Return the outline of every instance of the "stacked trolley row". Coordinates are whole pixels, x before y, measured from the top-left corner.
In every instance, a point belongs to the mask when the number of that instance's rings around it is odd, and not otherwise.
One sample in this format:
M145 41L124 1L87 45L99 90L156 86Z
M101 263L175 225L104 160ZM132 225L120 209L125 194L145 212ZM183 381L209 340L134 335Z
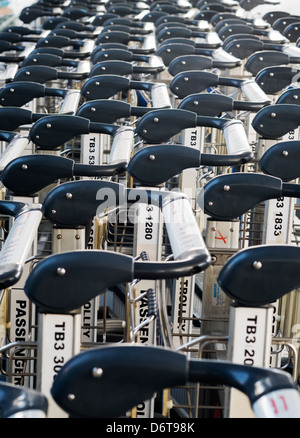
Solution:
M4 416L172 418L241 417L299 417L297 324L299 318L297 265L298 133L297 78L299 57L297 16L275 11L261 17L253 12L260 1L139 2L41 1L23 9L15 22L1 30L0 42L3 83L0 90L2 227L1 274L1 366ZM28 402L21 406L15 402L21 392Z

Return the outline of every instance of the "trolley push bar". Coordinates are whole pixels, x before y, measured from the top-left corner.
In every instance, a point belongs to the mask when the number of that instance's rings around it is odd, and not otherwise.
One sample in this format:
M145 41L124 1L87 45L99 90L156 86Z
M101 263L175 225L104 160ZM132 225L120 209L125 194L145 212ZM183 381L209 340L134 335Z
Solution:
M235 100L229 96L222 94L207 93L203 92L204 93L197 93L186 96L179 104L177 108L196 112L199 115L217 117L224 113L230 113L233 111L244 111L257 112L261 109L270 104L271 100L267 101L263 99L262 101L253 101Z
M103 60L117 60L115 59L125 60L129 62L133 61L149 63L153 55L155 57L156 47L151 47L151 43L148 47L143 47L129 46L120 42L106 42L94 47L92 51L90 59L91 59L92 63Z
M79 72L79 68L77 71L71 71L59 70L53 67L42 65L31 65L20 68L17 72L15 76L13 81L26 81L37 82L43 84L47 82L61 79L65 79L79 81L86 79L90 71L89 67L89 63L86 63L86 68L82 68Z
M101 43L114 42L118 42L122 44L128 45L129 43L133 41L137 42L142 43L145 41L145 36L141 35L135 35L129 32L113 30L106 30L104 29L98 36L95 42L95 46L103 44Z
M88 37L91 35L92 38L96 33L96 36L102 27L92 25L87 23L88 24L78 21L69 19L65 17L52 17L44 21L42 25L43 29L53 31L51 30L64 29L70 29L80 33L83 32L87 33Z
M14 194L20 196L33 196L39 191L58 180L63 179L73 179L77 177L107 177L123 173L127 171L127 166L130 159L134 136L132 128L128 127L120 127L114 137L107 165L90 165L77 163L71 159L55 155L23 155L11 160L3 169L1 173L1 180L3 185ZM1 155L0 157L0 170L1 168Z
M166 25L161 29L159 29L156 35L157 43L161 43L172 38L177 38L175 37L184 38L202 38L207 39L207 32L202 32L198 29L187 27L180 26L173 23L172 26L170 23ZM195 43L195 47L200 48L217 48L222 45L222 41L220 40L214 44L204 43Z
M95 39L98 37L98 33L86 32L82 30L78 31L74 29L60 28L56 27L55 29L51 30L47 36L47 37L58 36L63 36L68 38L77 40L88 39Z
M0 387L0 403L1 413L0 418L46 418L48 410L48 400L44 395L37 391L24 387L14 385L5 382L1 382Z
M128 119L131 117L140 117L152 110L162 108L167 108L171 107L169 97L164 95L165 89L165 84L158 83L154 86L157 91L162 90L162 95L157 94L157 98L153 99L153 103L156 103L160 106L155 108L153 106L149 107L141 106L134 106L127 102L115 99L102 99L90 100L81 105L75 115L86 118L93 122L112 123L124 118ZM166 100L162 98L166 96ZM160 97L160 100L156 99Z
M187 36L192 32L202 32L202 37L205 38L207 34L210 30L210 27L208 23L203 20L193 24L188 24L184 22L175 21L173 15L173 19L171 16L170 20L162 21L158 20L155 24L155 36L158 36L162 30L177 28L184 29L185 32L186 29L190 31L188 33L184 32L186 39L191 37Z
M4 28L3 31L4 32L16 33L20 35L41 35L44 29L42 30L30 28L29 26L15 25L9 25L9 26Z
M136 49L121 43L104 43L99 46L95 47L91 55L91 60L93 64L103 61L108 60L121 60L129 62L142 62L147 64L151 64L152 56L158 57L153 54L147 54L139 53Z
M199 126L215 128L221 130L225 138L228 154L238 154L249 153L250 147L245 131L243 123L239 120L213 117L201 116L194 112L182 109L172 109L162 109L150 111L139 119L136 125L135 132L143 140L148 143L162 143L168 140L176 134L187 128L193 128Z
M148 27L132 27L131 24L130 20L127 20L127 24L123 23L104 23L103 27L100 34L98 38L101 34L113 31L119 32L123 32L137 36L142 35L140 36L152 34L153 30L152 28Z
M61 14L61 10L57 10L55 11L52 9L48 9L46 10L40 7L36 6L28 6L30 7L25 7L21 12L18 17L23 23L28 24L40 17L47 16L60 16Z
M174 278L193 275L206 269L210 263L210 255L205 245L191 207L188 197L180 193L173 193L154 190L130 189L126 191L123 185L105 181L87 180L65 183L52 190L44 200L43 207L45 217L56 226L60 228L73 228L87 225L93 217L102 213L108 208L124 205L124 199L131 203L139 202L156 204L161 207L173 254L173 261L139 261L130 256L119 253L108 251L89 250L65 252L52 255L41 261L30 274L25 285L25 292L30 300L43 312L58 313L64 313L77 309L112 285L131 282L135 279L159 279ZM88 272L87 278L82 278L82 271Z
M227 62L229 66L237 66L236 64L240 65L241 60L223 50L222 47L217 49L201 48L196 47L190 40L186 39L170 39L161 44L157 50L156 55L161 57L165 65L169 66L170 62L179 56L186 55L202 55L210 57L216 61L218 60L221 62Z
M235 62L217 61L208 56L191 54L192 55L185 55L179 56L171 61L168 67L168 71L173 77L184 71L195 70L201 71L202 70L210 70L215 68L220 69L229 69L237 67L241 65L242 61L237 59Z
M252 121L252 126L257 133L263 138L268 139L278 139L282 137L286 134L296 129L300 124L300 106L295 104L277 104L273 105L270 105L263 108L256 114Z
M153 107L162 105L158 102L167 102L169 106L169 94L167 85L165 83L149 82L144 82L135 80L131 80L123 76L115 74L103 74L89 77L81 87L81 94L88 100L103 99L107 99L114 96L120 92L127 92L130 90L142 90L150 93Z
M52 67L61 67L61 66L74 68L78 67L80 60L67 59L55 54L56 53L50 53L46 52L42 53L35 52L35 53L31 52L31 54L22 62L21 67L25 67L31 65L42 65Z
M214 218L222 220L227 220L234 219L244 214L253 207L262 202L272 199L276 199L281 197L298 198L300 191L300 185L292 183L285 183L279 178L273 176L257 173L253 173L235 172L237 173L219 175L210 180L200 191L197 198L198 205L202 208L205 213Z
M95 418L123 417L128 410L166 388L183 385L188 382L215 383L237 388L248 396L253 410L257 418L300 418L300 405L299 394L289 374L284 371L236 364L224 361L208 359L189 359L185 354L166 348L153 346L121 344L114 346L105 346L88 350L73 357L59 371L52 386L51 393L56 403L72 417Z
M145 31L151 30L152 33L154 27L152 23L150 23L138 21L134 19L128 18L124 16L122 17L115 14L106 14L106 18L103 14L102 18L103 18L102 24L99 25L103 27L104 28L110 26L117 25L121 25L130 27L132 30L135 29ZM99 26L98 21L99 23L100 16L98 16L95 20L93 24Z
M240 79L220 76L210 72L191 70L179 73L173 78L169 85L170 91L180 99L184 98L190 94L199 93L210 87L214 87L223 86L236 88L241 90L248 100L256 102L265 102L266 104L270 103L270 98L265 93L258 83L253 79Z
M239 166L252 160L253 154L249 149L242 153L233 154L228 155L224 154L205 154L194 148L177 144L159 144L161 145L148 146L138 151L131 159L128 165L128 173L134 180L139 182L146 186L153 186L161 184L165 182L170 178L181 173L185 169L194 168L198 168L203 165L210 166Z
M59 47L57 48L71 47L75 49L76 52L77 48L79 53L81 48L85 49L86 41L84 40L78 40L61 35L48 35L47 37L39 39L35 46L36 48L45 47ZM89 50L82 50L85 54L89 53L89 56L94 46L94 41L92 40L87 40L90 44Z
M57 56L59 56L64 59L73 60L81 60L83 61L90 57L92 53L92 47L88 50L79 52L75 51L65 50L64 48L56 47L41 47L37 48L34 48L31 53L34 54L38 54L47 53L54 54Z
M123 60L119 60L99 61L92 67L90 72L89 77L97 76L105 74L113 74L123 76L135 74L157 74L165 70L165 66L162 61L159 57L154 57L158 62L156 63L154 62L149 65L135 65L131 62Z
M14 218L14 222L4 243L0 253L0 288L4 289L17 283L21 276L25 262L32 244L37 232L38 227L42 218L42 210L40 204L27 204L19 202L9 201L0 201L0 213Z
M228 259L219 274L218 278L218 282L224 292L240 306L260 307L272 303L286 294L298 288L300 283L299 273L299 247L292 245L275 245L260 245L240 250Z
M4 86L0 90L0 102L3 107L11 106L12 107L20 107L36 98L39 98L48 96L57 97L62 99L61 106L61 112L73 114L79 106L80 95L80 91L75 89L64 89L55 87L48 87L41 83L32 81L15 81ZM30 112L25 113L25 111L21 112L21 107L19 110L15 109L11 109L6 111L3 108L3 112L11 115L10 123L14 124L12 118L16 117L15 126L19 126L22 124L30 124L34 122L39 118L48 114L31 114L31 121L30 118ZM21 123L18 122L18 114L23 115L21 118Z
M34 123L29 132L29 139L38 146L44 149L53 149L62 145L77 136L92 133L101 133L113 136L115 135L120 127L117 125L92 122L88 119L74 115L56 114L58 115L44 117Z

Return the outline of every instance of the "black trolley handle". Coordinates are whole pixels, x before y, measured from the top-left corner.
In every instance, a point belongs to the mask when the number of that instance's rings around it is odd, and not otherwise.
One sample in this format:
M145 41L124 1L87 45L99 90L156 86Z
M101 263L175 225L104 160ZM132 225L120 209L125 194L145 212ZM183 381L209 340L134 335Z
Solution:
M291 377L288 373L280 370L263 368L210 359L188 359L186 355L164 347L150 346L143 344L125 344L89 349L71 358L59 371L54 381L51 391L52 396L59 406L72 416L86 418L114 418L125 415L130 409L143 401L150 399L155 394L166 388L183 385L190 382L213 384L220 384L235 388L243 392L247 396L257 418L300 418L300 401L299 394Z

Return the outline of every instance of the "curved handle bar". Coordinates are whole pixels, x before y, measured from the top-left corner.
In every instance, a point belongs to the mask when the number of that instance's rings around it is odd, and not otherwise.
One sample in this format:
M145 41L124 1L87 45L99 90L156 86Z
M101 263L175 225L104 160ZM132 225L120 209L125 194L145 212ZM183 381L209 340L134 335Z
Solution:
M151 397L165 388L184 385L189 381L224 384L239 389L247 395L253 408L260 401L275 394L287 390L291 397L287 397L288 416L299 418L299 395L289 374L279 370L246 366L225 361L188 359L186 355L167 348L141 345L118 344L120 345L90 349L73 357L65 364L57 375L51 390L51 394L58 405L72 416L77 417L102 418L119 417L125 415L128 410ZM74 397L66 397L72 393ZM284 415L282 411L277 416ZM97 379L97 370L100 375Z
M39 30L29 28L31 27L24 26L12 25L3 29L4 32L14 32L21 35L40 35L41 33L41 31Z
M124 101L113 99L97 99L93 100L90 100L81 105L77 111L75 115L86 118L93 122L109 123L111 124L122 118L128 118L132 115L132 108L130 104ZM141 107L142 111L146 107ZM151 110L151 108L148 109ZM147 110L144 111L147 112Z
M152 107L136 106L132 106L127 102L114 99L98 99L85 102L77 111L76 115L86 118L93 122L110 123L115 123L118 119L127 118L131 116L140 117L149 112L155 109ZM159 88L160 83L154 84L153 89Z
M86 98L101 99L109 98L120 92L125 92L131 89L136 89L140 90L151 91L151 87L155 84L150 82L134 81L122 76L114 74L102 74L104 75L90 77L83 85L81 91L82 95Z
M198 204L203 210L207 214L217 219L224 220L234 219L242 215L261 202L271 199L276 199L283 196L297 198L299 195L299 185L295 184L283 183L281 179L268 175L256 173L249 173L237 172L230 174L217 176L207 183L200 191L197 200Z
M148 29L144 27L133 27L129 20L128 19L127 24L123 23L116 23L104 24L103 28L103 32L112 31L119 31L124 32L135 35L148 35L152 33L152 29Z
M82 80L88 76L88 72L77 72L59 71L54 67L39 65L30 65L25 67L21 67L15 75L14 80L19 81L26 81L37 82L43 84L47 82L59 79Z
M221 113L231 112L235 110L256 112L268 104L267 102L235 100L234 101L231 97L220 94L208 93L203 92L189 95L182 99L177 108L195 112L199 115L201 115L213 117L217 117L221 115Z
M129 33L120 31L106 31L108 32L102 31L99 35L96 40L96 45L99 45L106 42L119 42L127 45L130 41L134 41L143 42L145 38L144 36L139 36L133 35Z
M23 23L28 24L40 17L47 15L46 11L38 7L37 7L31 6L33 7L27 7L23 9L19 15L19 18ZM54 13L53 11L49 12L52 16L59 15L59 13Z
M243 164L252 158L252 154L223 155L209 154L201 154L199 150L187 146L183 146L176 144L159 144L161 145L149 146L138 151L130 160L128 166L128 172L134 179L146 186L155 186L164 183L170 178L181 173L184 169L193 168L197 168L204 164L214 166L237 166Z
M77 52L75 51L64 50L63 48L55 47L48 47L44 46L46 47L40 47L35 49L31 52L32 54L37 53L47 53L54 54L63 58L71 59L75 59L75 61L79 59L84 59L90 56L91 56L91 52L87 51L89 50Z
M159 31L156 37L158 42L160 43L174 37L193 38L205 38L206 34L203 32L197 32L193 31L189 28L185 27L174 26L171 26L164 28Z
M154 109L143 116L139 119L136 125L136 133L145 141L149 143L161 143L169 140L170 138L184 129L203 125L204 126L217 127L221 128L228 120L205 117L197 116L197 114L193 112L181 109L164 109L156 110ZM199 125L197 124L199 119Z
M60 146L66 142L79 135L88 134L91 132L98 133L104 133L110 135L114 135L119 127L116 125L91 122L89 120L82 117L72 115L58 114L59 115L47 116L42 118L35 122L35 123L31 128L29 132L29 138L37 145L46 149L52 149Z
M150 66L146 66L134 65L130 62L122 60L110 60L108 61L100 61L96 63L90 72L89 77L97 76L105 74L111 74L123 76L135 74L156 74L163 71L166 67L164 65Z
M32 54L31 52L31 55L26 58L22 63L22 67L25 67L31 65L42 65L52 67L58 67L63 66L76 67L78 66L78 62L74 60L68 60L54 54L48 53L36 53Z
M181 99L192 93L198 93L205 90L209 87L216 87L219 85L225 85L240 88L243 81L239 79L231 78L224 78L210 72L205 72L199 71L192 70L188 71L185 71L176 75L169 84L169 88L172 93Z
M91 54L91 61L95 64L96 62L108 60L122 60L130 62L134 61L141 62L149 63L151 58L148 52L153 52L149 49L141 49L125 45L125 44L114 42L116 43L104 43L99 46L96 46Z
M60 21L56 23L55 30L60 29L69 29L74 30L77 32L87 32L91 33L95 31L96 27L91 25L79 22L79 21L68 19L65 17L60 17ZM54 29L49 29L52 30Z
M70 38L63 36L53 36L50 35L45 38L41 38L36 44L36 48L43 47L56 47L60 48L72 46L75 47L79 47L83 45L82 41L78 40L74 40Z
M116 284L127 283L133 280L133 259L129 256L113 252L88 250L88 251L69 252L59 253L48 257L40 262L29 275L25 284L24 290L29 299L37 305L40 312L61 313L66 313L77 309L100 293L105 292L106 289ZM83 265L87 275L82 278L82 273ZM49 288L49 281L51 277L51 288Z
M55 88L47 87L41 83L32 81L17 81L17 80L13 82L6 85L0 89L0 101L2 106L7 106L20 107L24 105L35 98L43 97L48 96L55 96L59 97L64 98L68 90Z
M161 143L167 141L176 134L187 128L192 128L198 126L203 126L210 127L222 130L224 135L229 154L235 155L239 153L249 155L250 148L243 124L237 120L223 119L214 117L200 116L193 112L182 109L171 109L166 108L158 110L153 110L141 117L136 125L136 132L142 139L148 143Z
M224 69L229 68L229 69L237 67L241 64L242 61L236 58L229 59L227 60L219 59L207 56L194 54L189 55L185 55L179 56L171 61L168 68L168 71L173 77L180 73L184 71L195 70L208 70L214 68ZM218 51L216 49L215 53Z
M192 54L190 55L183 55L173 59L170 63L168 67L168 72L174 77L179 73L184 71L195 70L202 70L209 69L213 68L213 61L210 57L206 56Z
M177 42L174 44L168 42L169 40L165 42L167 44L163 44L156 50L156 55L161 57L165 65L165 66L169 66L172 60L179 56L186 55L199 54L208 56L212 56L212 50L208 49L198 49L191 45Z
M224 292L239 305L244 306L257 307L273 303L277 300L293 290L299 288L300 280L298 273L299 271L299 248L291 245L260 245L242 250L230 257L221 270L218 277L218 282Z

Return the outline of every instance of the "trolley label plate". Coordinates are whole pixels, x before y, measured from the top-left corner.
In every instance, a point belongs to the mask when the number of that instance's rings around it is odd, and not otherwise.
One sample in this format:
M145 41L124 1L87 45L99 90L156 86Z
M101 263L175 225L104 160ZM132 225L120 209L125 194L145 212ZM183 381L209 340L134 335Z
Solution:
M74 336L73 315L44 314L46 315L42 315L43 320L42 322L41 367L40 373L41 379L41 384L40 388L43 393L51 399L50 391L54 380L57 374L65 363L71 358L73 354ZM49 405L49 418L67 416L62 414L62 411L54 402Z

